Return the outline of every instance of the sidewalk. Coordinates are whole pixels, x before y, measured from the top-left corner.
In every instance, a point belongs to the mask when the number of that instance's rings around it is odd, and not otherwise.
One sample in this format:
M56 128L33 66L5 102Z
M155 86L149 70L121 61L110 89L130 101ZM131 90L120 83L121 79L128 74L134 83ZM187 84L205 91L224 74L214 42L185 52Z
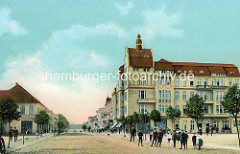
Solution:
M16 142L12 141L11 140L10 147L11 148L8 148L8 144L9 138L7 137L3 137L5 142L6 150L6 151L11 153L12 152L20 149L26 146L33 145L31 144L39 143L46 139L52 138L55 135L51 133L52 134L47 133L49 134L42 134L42 136L34 136L36 135L30 136L24 136L24 146L23 143L23 136L18 136L18 140Z

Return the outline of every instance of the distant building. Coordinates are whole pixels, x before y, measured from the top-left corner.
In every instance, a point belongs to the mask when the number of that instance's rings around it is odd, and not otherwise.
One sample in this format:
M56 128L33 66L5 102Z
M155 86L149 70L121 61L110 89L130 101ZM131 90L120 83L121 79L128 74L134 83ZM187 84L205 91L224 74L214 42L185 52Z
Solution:
M97 125L97 120L98 122L97 117L97 115L93 116L88 117L88 123L91 128L92 131Z
M98 119L97 124L98 127L102 127L106 125L105 114L105 107L101 107L103 108L100 108L96 111L97 115L97 121Z
M106 126L110 126L109 127L111 126L113 122L112 111L112 100L109 96L106 98L105 105L105 113L104 118L106 122Z
M51 118L50 120L50 124L47 126L46 131L49 131L57 129L58 116L56 115L50 110L42 103L33 96L30 93L17 83L16 84L16 85L12 88L8 90L0 90L0 99L8 98L13 100L13 101L19 105L19 110L22 117L18 120L20 121L15 120L11 122L11 126L17 128L21 133L25 133L28 129L30 133L36 133L36 131L40 129L40 126L38 125L34 122L35 116L38 113L42 110L44 110L48 113ZM9 129L7 123L4 123L4 131L8 131Z

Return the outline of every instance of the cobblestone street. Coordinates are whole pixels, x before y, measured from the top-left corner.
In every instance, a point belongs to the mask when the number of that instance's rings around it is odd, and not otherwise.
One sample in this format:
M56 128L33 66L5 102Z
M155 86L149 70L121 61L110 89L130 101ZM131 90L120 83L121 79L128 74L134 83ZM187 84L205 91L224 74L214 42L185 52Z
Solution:
M201 151L192 148L191 144L191 140L189 138L189 144L188 149L179 149L179 143L176 149L172 148L172 145L167 144L166 138L164 138L163 143L161 148L157 147L151 147L149 141L144 140L143 147L137 145L137 140L133 143L128 141L129 137L123 137L123 135L113 134L109 136L105 134L94 134L90 133L82 134L67 134L61 135L54 137L42 139L41 142L35 142L22 147L10 153L147 153L204 153L231 153L231 154L235 153L239 153L239 151L230 150L218 149L207 148L205 145ZM214 138L219 137L218 135Z

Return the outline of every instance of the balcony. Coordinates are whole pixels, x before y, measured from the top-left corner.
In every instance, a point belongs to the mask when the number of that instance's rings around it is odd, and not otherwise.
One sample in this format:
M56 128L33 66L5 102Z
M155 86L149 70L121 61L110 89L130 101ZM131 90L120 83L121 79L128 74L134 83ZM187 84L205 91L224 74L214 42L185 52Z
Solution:
M199 90L212 90L212 87L214 86L210 85L196 85L196 89Z
M155 103L157 101L154 99L137 99L137 102L140 103Z

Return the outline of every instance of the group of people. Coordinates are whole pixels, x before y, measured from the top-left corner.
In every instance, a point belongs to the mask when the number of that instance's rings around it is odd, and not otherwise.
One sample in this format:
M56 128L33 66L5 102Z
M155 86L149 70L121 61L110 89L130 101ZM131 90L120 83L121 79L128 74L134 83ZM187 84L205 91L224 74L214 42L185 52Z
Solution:
M19 133L17 129L16 128L15 126L14 128L14 130L11 126L9 132L9 137L10 141L12 141L14 137L14 142L18 141L17 140L18 135Z
M186 149L187 147L189 137L187 131L181 130L175 130L172 132L168 131L165 135L165 133L160 127L158 131L157 130L155 127L150 133L149 135L151 144L151 146L161 147L162 142L164 135L166 136L169 144L170 144L172 139L173 143L173 148L176 148L176 144L177 142L180 143L180 149ZM131 128L130 133L130 142L134 142L134 138L137 134L138 138L138 147L141 143L141 146L143 146L143 133L141 129L139 129L139 131L136 135L136 130L135 128ZM198 145L198 148L200 151L202 146L203 145L203 141L200 133L199 132L197 136L195 132L192 137L193 148L197 148Z

